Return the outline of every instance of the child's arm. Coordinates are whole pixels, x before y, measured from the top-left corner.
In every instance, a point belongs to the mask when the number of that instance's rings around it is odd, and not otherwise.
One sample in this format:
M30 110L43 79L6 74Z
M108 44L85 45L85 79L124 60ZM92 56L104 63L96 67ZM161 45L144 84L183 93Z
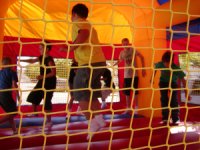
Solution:
M48 67L52 67L51 70L52 71L44 76L45 75L40 75L36 78L39 80L43 79L44 77L47 78L51 77L56 76L56 69L54 61L49 61L47 68Z
M118 60L117 61L117 62L113 64L113 66L117 65L122 61Z
M39 60L39 58L33 58L31 59L25 59L23 61L23 59L19 61L21 62L34 63L38 62Z
M18 101L20 101L20 98L18 88L17 82L14 80L12 82L12 88L17 89L15 90Z
M140 59L142 64L142 66L144 68L145 66L144 56L140 53L141 52L136 51L136 57L137 55ZM142 75L143 77L146 76L146 71L147 70L143 69L142 70Z
M150 83L152 83L152 80L154 85L154 79L156 75L157 71L158 70L154 70L154 75L153 73L150 79Z
M78 33L77 37L75 41L73 41L73 46L70 46L70 51L73 51L77 49L80 45L75 45L78 44L82 44L83 43L89 38L90 32L88 29L80 29L78 32Z
M121 51L119 55L119 57L116 63L114 64L113 65L113 66L117 65L123 61L123 59L122 55L123 51Z
M188 90L186 89L185 90L185 98L187 98L188 95L188 98L189 102L191 100L191 96L189 95L188 94ZM186 80L183 78L179 80L182 82L182 83L184 87L185 88L186 88L186 84Z
M154 67L153 73L150 79L150 81L151 85L153 80L153 85L154 83L154 79L156 75L157 71L158 70L154 70L159 67L157 67L157 62L156 64L155 62Z

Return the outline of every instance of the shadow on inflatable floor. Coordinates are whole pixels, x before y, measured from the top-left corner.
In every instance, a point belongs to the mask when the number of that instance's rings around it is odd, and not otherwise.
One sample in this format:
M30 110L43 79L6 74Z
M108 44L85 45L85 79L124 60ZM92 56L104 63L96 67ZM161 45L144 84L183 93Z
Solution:
M44 122L44 118L42 117L31 117L29 118L27 117L22 119L22 125L23 127L30 126L42 126ZM117 114L113 115L109 114L106 114L103 116L105 120L115 119L119 119L130 118L133 116L130 114ZM86 121L86 119L84 115L72 115L74 116L70 116L69 121L70 122L77 122ZM69 118L64 117L60 117L61 116L57 117L52 117L52 123L55 124L59 124L66 123L66 120ZM2 123L4 124L0 124L0 128L7 128L11 126L7 123ZM20 120L21 119L17 118L14 120L16 121L16 125L19 126L20 122ZM134 115L134 118L141 118L145 116L140 115L136 115L138 114Z

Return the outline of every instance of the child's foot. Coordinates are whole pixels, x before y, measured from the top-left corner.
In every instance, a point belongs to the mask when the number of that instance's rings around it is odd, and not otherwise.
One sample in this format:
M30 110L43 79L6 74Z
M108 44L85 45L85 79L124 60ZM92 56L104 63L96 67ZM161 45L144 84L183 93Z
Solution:
M138 111L136 109L134 112L134 115L138 115Z
M130 110L127 110L121 114L125 115L130 114L133 112Z
M163 120L158 124L163 125L167 125L168 120L167 122L167 120Z
M77 115L84 115L81 111L81 109L79 105L76 112Z
M104 119L103 120L103 115L101 114L96 116L91 120L90 131L89 135L88 133L87 139L88 141L91 137L92 139L93 133L98 131L102 128L106 126L106 123Z
M25 116L30 117L38 117L38 114L28 114Z
M68 105L68 111L71 112L72 110L72 104L70 102Z
M18 131L16 129L14 132L13 130L13 135L19 134L18 133Z
M98 123L101 128L105 127L106 125L106 123L104 119L103 120L103 115L101 114L96 116L95 117L97 123Z
M51 122L46 122L45 127L48 128L52 127L53 125L53 123Z
M105 109L107 106L106 102L103 101L101 105L101 109Z
M179 118L177 119L172 120L172 125L178 125L180 123L180 119Z
M87 137L87 141L88 140L91 138L92 138L94 132L95 132L99 131L101 127L100 126L97 122L95 118L94 117L91 121L89 132L90 130L90 132Z

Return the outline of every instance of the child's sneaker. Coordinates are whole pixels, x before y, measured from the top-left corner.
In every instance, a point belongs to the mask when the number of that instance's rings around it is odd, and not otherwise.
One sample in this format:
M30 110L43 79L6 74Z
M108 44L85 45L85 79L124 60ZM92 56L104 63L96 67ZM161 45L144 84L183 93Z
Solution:
M126 111L121 114L124 115L128 115L132 113L132 111L130 110L126 110Z
M95 117L97 123L98 123L101 128L105 127L106 125L106 123L104 119L103 120L103 115L101 114L96 116Z
M168 120L163 120L158 124L163 125L167 125Z
M174 120L172 120L172 125L178 125L180 123L180 119L178 118Z
M14 130L16 131L13 131L13 135L14 135L18 134L18 130Z
M97 123L96 118L93 118L91 121L89 132L90 130L90 132L87 137L87 139L88 141L91 137L92 139L93 133L93 132L97 132L97 131L101 129L99 128L101 128L99 124Z
M47 122L46 121L45 128L49 128L53 126L53 123L51 122Z

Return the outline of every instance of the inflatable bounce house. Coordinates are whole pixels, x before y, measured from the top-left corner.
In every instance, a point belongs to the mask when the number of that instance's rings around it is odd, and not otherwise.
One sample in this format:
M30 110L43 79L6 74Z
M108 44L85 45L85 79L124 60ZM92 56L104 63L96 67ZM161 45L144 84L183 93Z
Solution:
M0 124L0 144L2 149L29 149L33 150L52 149L82 149L136 149L140 150L145 149L157 149L161 150L174 149L191 149L195 150L200 149L200 119L198 115L200 111L200 72L200 43L200 6L198 0L87 0L83 1L67 0L0 0L0 61L7 56L12 59L11 68L16 71L18 76L18 88L20 95L20 99L17 103L18 113L14 118L17 128L17 132L13 134L9 123L4 123ZM71 112L68 108L70 96L70 90L68 85L69 73L74 56L74 52L66 51L59 51L64 46L69 46L73 44L72 36L72 7L78 3L81 3L87 6L89 10L88 19L97 32L101 47L106 58L107 67L111 71L115 88L111 87L112 92L107 100L107 108L99 110L103 115L106 125L95 133L90 130L91 118L87 121L84 115L76 113L78 102L74 102ZM39 49L39 44L43 44L45 51L50 44L52 48L49 54L53 57L56 64L57 75L57 86L54 92L53 100L52 123L50 127L46 127L45 122L48 117L42 104L39 106L39 110L35 116L28 116L34 113L30 104L26 102L27 96L33 89L37 81L36 78L39 72L39 64L35 64L23 63L22 60L37 58L40 54ZM161 123L162 119L162 109L160 99L159 77L161 73L162 69L155 69L154 64L161 61L163 55L166 51L170 51L173 55L173 63L179 66L185 73L186 87L180 84L178 89L177 96L179 103L180 120L178 124L172 126L169 121L165 124ZM138 64L137 68L131 67L138 71L139 83L137 89L131 88L131 113L127 114L122 113L126 110L126 97L124 94L124 70L126 69L123 62L117 65L113 65L118 61L120 53L124 48L121 42L123 38L129 39L131 46L139 52L144 57L145 67L137 57L134 61ZM0 123L3 122L2 119L7 114L4 110L0 100ZM137 103L134 99L135 90L139 92ZM189 94L185 97L181 95L185 89ZM174 108L168 104L168 108L172 113ZM146 76L141 75L144 69L146 72ZM5 92L1 85L0 92ZM87 139L87 134L94 135ZM171 86L167 90L172 91ZM171 96L169 91L170 102ZM3 63L1 67L3 70Z

